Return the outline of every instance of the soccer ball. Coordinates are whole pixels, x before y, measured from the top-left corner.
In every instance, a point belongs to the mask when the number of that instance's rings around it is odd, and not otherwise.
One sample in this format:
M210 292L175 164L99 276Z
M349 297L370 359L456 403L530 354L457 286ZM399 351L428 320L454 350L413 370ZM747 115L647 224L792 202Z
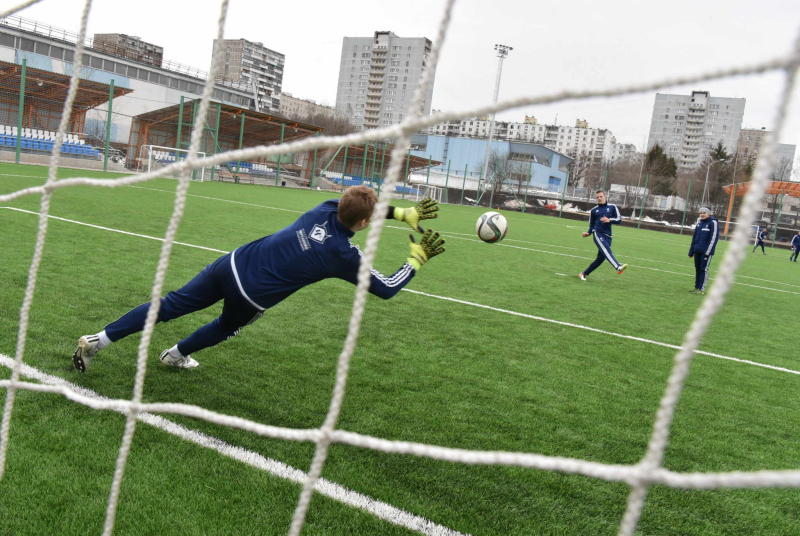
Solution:
M479 217L476 223L476 232L478 237L483 241L489 243L500 242L506 235L508 226L506 218L498 212L491 211L483 214Z

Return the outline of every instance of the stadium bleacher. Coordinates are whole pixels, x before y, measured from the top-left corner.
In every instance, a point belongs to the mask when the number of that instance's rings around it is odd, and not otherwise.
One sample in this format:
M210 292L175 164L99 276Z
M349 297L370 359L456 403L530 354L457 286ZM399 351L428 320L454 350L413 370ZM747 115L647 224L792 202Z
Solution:
M55 132L28 128L22 128L22 135L19 140L21 149L25 151L46 153L51 152L55 142ZM61 149L61 154L87 158L100 158L101 152L97 149L87 144L75 134L68 133L63 141ZM0 125L0 148L17 148L18 130L16 126Z
M374 178L369 178L365 179L357 176L346 176L342 177L341 173L327 172L323 172L322 176L335 183L347 187L360 185L364 184L372 188L379 188L383 182L382 179ZM395 187L395 192L402 194L418 195L421 193L419 189L415 187L398 184Z

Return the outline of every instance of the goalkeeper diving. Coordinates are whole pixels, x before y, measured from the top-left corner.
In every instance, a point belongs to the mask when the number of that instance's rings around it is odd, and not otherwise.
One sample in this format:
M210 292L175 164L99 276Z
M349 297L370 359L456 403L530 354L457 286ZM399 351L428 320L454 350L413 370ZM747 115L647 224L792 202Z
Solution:
M181 368L196 368L199 363L190 354L219 343L238 334L240 329L258 319L263 313L303 287L327 278L339 278L356 285L362 253L350 240L354 234L368 226L377 200L376 192L365 186L354 186L347 189L340 199L328 200L302 215L292 224L277 232L241 246L211 263L180 289L170 292L161 299L157 322L165 322L208 307L223 300L222 314L159 355L165 365ZM407 261L389 277L371 268L369 292L384 299L394 297L431 258L444 252L445 241L435 231L422 229L420 222L438 217L437 202L427 198L415 206L407 208L389 207L387 217L404 222L422 235L417 242L411 234ZM75 369L85 373L96 353L111 343L142 330L150 306L149 302L132 309L97 333L80 337L72 358Z

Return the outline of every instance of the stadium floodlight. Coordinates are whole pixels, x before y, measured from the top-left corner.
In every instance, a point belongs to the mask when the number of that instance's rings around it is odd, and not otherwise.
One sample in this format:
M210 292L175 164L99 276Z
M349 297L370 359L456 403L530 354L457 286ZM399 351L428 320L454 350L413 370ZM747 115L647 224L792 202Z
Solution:
M495 44L494 48L497 53L498 63L494 93L493 98L493 103L496 103L498 99L503 61L511 50L513 50L513 47L501 44ZM486 146L484 163L482 172L479 178L479 187L481 178L488 180L487 175L489 158L491 149L491 144L493 140L496 112L493 112L491 118ZM493 199L494 188L492 188L492 192L490 198L490 207ZM479 201L481 196L479 195Z

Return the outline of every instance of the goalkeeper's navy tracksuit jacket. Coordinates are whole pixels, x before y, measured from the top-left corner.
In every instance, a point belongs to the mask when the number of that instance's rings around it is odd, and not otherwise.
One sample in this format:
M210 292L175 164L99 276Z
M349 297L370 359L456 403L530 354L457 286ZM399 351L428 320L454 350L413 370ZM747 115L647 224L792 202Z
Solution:
M171 292L161 300L158 321L164 322L207 307L224 299L222 314L217 318L178 343L178 350L185 355L216 344L238 333L240 328L256 320L267 309L277 304L301 288L326 278L339 278L356 284L361 255L359 248L349 242L354 233L337 219L338 200L329 200L302 215L291 225L275 233L244 245L212 262L182 288ZM389 278L372 268L369 292L388 300L399 292L415 275L415 269L407 262ZM145 303L135 308L105 328L106 334L113 342L142 329L150 303Z
M792 249L792 253L790 256L790 261L797 262L798 253L800 253L800 234L796 234L792 239L791 244Z
M602 264L604 260L608 260L617 271L620 267L620 264L614 256L611 250L612 236L612 224L621 224L621 216L619 210L616 205L607 203L602 205L598 205L591 209L590 215L589 228L588 232L593 236L593 239L598 249L598 253L596 258L582 273L587 276ZM607 217L610 221L605 223L599 220L603 217Z
M694 258L695 270L696 270L695 289L699 290L703 290L707 281L708 275L708 271L719 237L719 224L717 219L711 216L704 220L699 219L696 225L689 250L689 256Z

